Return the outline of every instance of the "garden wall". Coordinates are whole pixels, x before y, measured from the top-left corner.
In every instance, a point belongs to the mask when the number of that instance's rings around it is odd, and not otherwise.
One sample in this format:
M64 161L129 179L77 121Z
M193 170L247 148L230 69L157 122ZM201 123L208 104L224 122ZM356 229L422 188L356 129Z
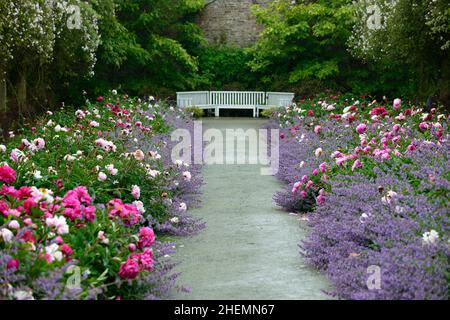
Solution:
M250 9L252 5L256 4L265 5L271 0L213 0L208 3L200 15L198 22L204 31L207 39L212 43L224 43L236 45L240 47L246 47L253 44L262 30L261 26L257 24L255 19L252 15Z

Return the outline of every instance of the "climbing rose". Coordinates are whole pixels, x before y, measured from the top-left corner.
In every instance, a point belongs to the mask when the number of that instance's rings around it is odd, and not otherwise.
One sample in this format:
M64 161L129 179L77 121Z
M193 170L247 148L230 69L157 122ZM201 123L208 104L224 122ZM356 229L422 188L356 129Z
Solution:
M11 168L7 165L2 165L4 166L0 166L0 181L2 181L8 184L9 184L13 183L16 179L16 172Z

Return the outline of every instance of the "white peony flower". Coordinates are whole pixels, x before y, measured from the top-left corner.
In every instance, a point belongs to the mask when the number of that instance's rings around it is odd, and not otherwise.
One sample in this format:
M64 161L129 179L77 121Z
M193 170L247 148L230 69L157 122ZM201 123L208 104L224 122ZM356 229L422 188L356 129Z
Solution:
M41 171L37 170L35 172L34 170L33 177L38 180L42 179L42 176Z
M12 242L13 237L14 239L14 234L8 229L4 228L0 230L0 236L3 240L4 242L8 243Z
M62 216L56 216L52 218L47 218L46 221L47 226L51 227L55 227L57 229L57 233L60 235L69 233L69 226L68 226L66 218Z
M184 212L187 211L187 207L186 203L182 202L179 204L179 210L180 212Z
M50 258L50 262L53 262L54 260L58 261L62 261L63 257L63 255L61 251L59 249L59 245L55 243L54 243L50 245L46 247L45 246L45 251L48 255Z
M138 211L142 214L146 212L146 210L142 201L134 201L132 204L135 206Z
M439 233L434 230L430 230L429 232L425 232L422 237L423 242L428 245L430 244L434 244L435 242L439 240Z
M314 153L316 157L317 157L321 156L323 152L322 147L321 149L320 147L316 149Z
M99 172L98 176L98 180L101 181L105 181L107 179L107 175L105 173L101 172Z
M189 182L191 180L191 176L192 177L190 172L189 171L185 171L184 170L183 175L184 180Z

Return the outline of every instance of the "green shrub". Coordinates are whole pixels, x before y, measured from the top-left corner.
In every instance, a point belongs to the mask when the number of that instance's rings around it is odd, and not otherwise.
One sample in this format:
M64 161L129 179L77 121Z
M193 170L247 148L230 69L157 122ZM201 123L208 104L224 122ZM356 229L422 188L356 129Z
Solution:
M264 118L271 118L275 116L280 110L280 108L276 107L270 107L272 108L264 109L265 110L261 111L260 116Z
M191 114L193 117L197 119L203 117L204 115L204 110L198 107L194 106L185 108L185 109L186 112Z

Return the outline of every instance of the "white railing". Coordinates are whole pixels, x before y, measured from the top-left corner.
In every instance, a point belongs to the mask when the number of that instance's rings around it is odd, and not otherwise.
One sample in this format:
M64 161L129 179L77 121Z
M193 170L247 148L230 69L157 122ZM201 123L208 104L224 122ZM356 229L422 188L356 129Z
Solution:
M209 105L209 91L197 91L193 92L178 92L177 95L177 105L182 108L188 107L191 106L204 106Z
M236 108L253 109L253 115L258 117L260 109L265 109L271 107L286 107L290 105L294 98L294 93L278 92L266 92L236 91L194 91L192 92L177 92L177 105L181 108L185 108L190 106L194 106L205 109L215 109L216 116L220 115L218 110L223 109Z
M229 106L250 106L261 105L265 104L265 92L246 92L224 91L210 91L210 105Z

